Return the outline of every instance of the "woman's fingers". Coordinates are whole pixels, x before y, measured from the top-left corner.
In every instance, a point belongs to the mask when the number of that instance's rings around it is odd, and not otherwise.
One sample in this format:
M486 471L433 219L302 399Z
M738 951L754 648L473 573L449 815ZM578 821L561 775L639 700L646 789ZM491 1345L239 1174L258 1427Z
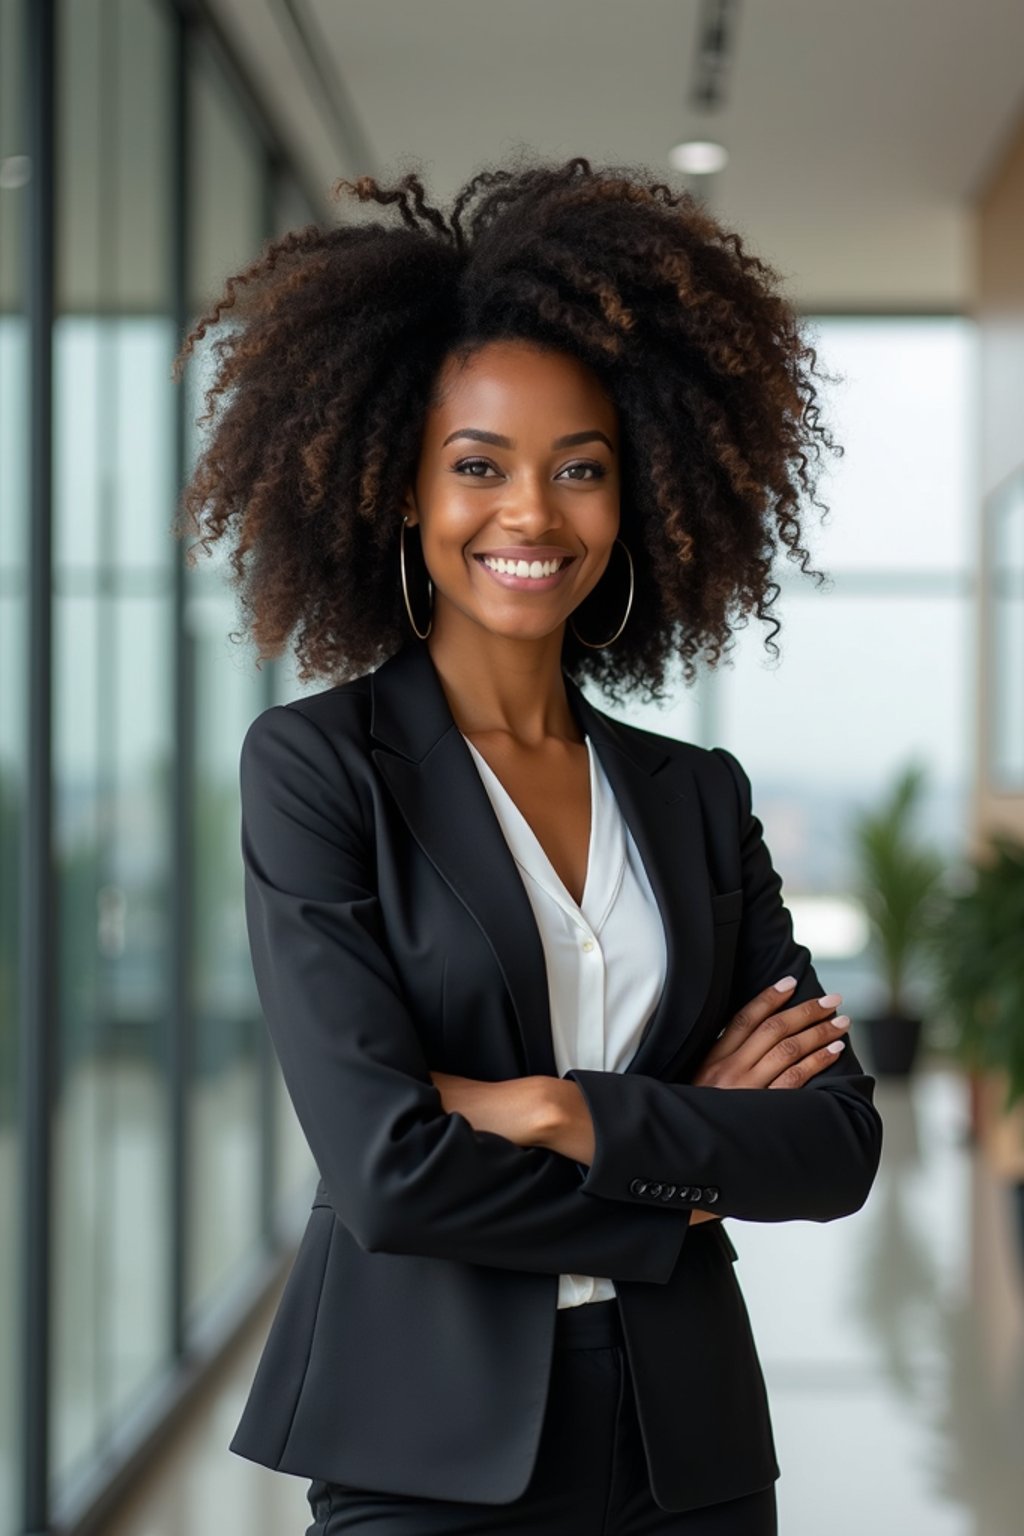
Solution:
M787 1028L796 1029L804 1027L807 1023L816 1022L835 1007L841 999L839 994L830 994L822 999L811 1000L788 1009L783 1008L784 999L791 993L796 983L796 978L788 977L781 982L765 988L737 1011L716 1041L706 1060L717 1060L732 1054L768 1020L774 1020L776 1029L786 1032Z
M785 978L785 987L777 984L763 990L736 1012L707 1055L694 1081L721 1086L797 1086L832 1061L837 1051L821 1057L821 1051L841 1035L849 1022L845 1015L838 1019L827 1018L841 1000L840 994L829 994L784 1009L779 1003L796 983L794 978Z
M733 1015L716 1041L708 1059L716 1059L730 1054L742 1044L764 1020L776 1013L796 984L796 978L786 977L782 981L764 989L745 1004Z
M798 1088L819 1072L832 1064L845 1046L845 1042L840 1038L836 1038L797 1061L789 1063L779 1075L765 1085L770 1088ZM838 1027L846 1029L850 1021L845 1017L830 1021L824 1028L834 1030ZM771 1061L769 1056L765 1061Z
M829 1018L839 999L837 994L828 994L825 999L813 999L765 1019L755 1028L735 1053L734 1065L757 1086L766 1086L789 1068L794 1067L811 1052L828 1044L843 1033L849 1020L843 1015L843 1022L837 1029L835 1017Z
M751 1080L758 1086L798 1087L823 1066L829 1064L843 1047L842 1036L850 1023L846 1015L806 1026L795 1035L785 1035L769 1045L753 1066ZM837 1050L829 1051L830 1045L837 1045Z

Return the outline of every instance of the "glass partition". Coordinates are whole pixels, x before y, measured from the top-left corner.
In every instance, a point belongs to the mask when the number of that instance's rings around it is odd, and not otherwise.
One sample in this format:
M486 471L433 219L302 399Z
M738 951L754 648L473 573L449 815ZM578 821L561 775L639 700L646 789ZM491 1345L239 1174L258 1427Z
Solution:
M28 428L29 340L26 320L23 245L29 169L25 139L23 74L18 65L23 53L24 12L21 0L0 0L0 1533L13 1532L18 1526L22 1443L20 1417L21 1333L19 1322L21 1137L19 1030L25 981L20 966L22 861L21 831L26 811L27 776L28 598Z
M989 554L990 676L992 695L988 712L990 723L990 784L996 793L1024 794L1024 467L1009 477L989 498L986 508Z
M257 673L248 649L228 639L238 620L222 550L209 559L198 549L199 564L187 573L186 629L193 726L191 856L194 884L190 897L193 1027L187 1125L188 1188L187 1295L193 1314L214 1299L235 1269L261 1245L261 1154L264 1134L262 1084L264 1029L250 963L244 917L237 757L247 724L269 698L270 672ZM197 56L189 83L190 133L204 151L194 159L189 186L189 311L194 319L220 292L225 278L256 258L263 243L267 205L263 148L211 56ZM188 418L190 454L196 454L209 348L205 341L188 367Z
M54 1208L51 1464L58 1479L93 1463L114 1428L170 1361L170 1115L165 1057L168 1030L171 839L169 787L173 761L173 551L165 534L173 497L174 401L168 381L175 336L171 286L172 90L170 25L162 5L66 0L58 6L57 305L54 332L54 840L57 886L58 1049L53 1128Z

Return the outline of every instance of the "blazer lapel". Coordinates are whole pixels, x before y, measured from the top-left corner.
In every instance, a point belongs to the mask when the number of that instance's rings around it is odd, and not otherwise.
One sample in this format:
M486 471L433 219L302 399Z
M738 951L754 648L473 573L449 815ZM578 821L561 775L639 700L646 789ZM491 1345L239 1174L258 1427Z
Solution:
M371 674L371 734L383 744L371 753L414 838L481 928L493 952L513 1004L521 1041L521 1063L524 1074L557 1075L551 1035L547 972L542 942L522 880L466 742L456 727L439 678L425 644L409 642Z
M371 753L415 840L480 926L494 954L512 1002L518 1025L523 1073L555 1075L545 958L541 939L525 888L469 749L456 725L426 644L408 642L371 674L371 734L380 743ZM666 934L667 972L662 996L627 1069L653 1074L676 1054L699 1016L710 985L713 938L701 812L691 770L678 758L625 729L591 704L567 672L564 677L570 704L583 731L589 733L638 848L660 908Z
M593 705L566 673L567 692L581 726L591 735L623 816L635 840L661 912L666 938L666 976L662 995L626 1070L655 1075L677 1054L699 1018L711 984L714 942L702 815L693 773L681 758L633 733Z

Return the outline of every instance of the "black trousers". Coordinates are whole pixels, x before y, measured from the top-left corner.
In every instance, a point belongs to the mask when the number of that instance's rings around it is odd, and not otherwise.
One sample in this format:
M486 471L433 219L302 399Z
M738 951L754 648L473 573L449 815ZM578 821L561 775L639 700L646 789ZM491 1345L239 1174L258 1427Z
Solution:
M615 1300L562 1309L558 1314L553 1369L537 1461L530 1483L518 1500L500 1505L444 1501L381 1492L313 1479L307 1493L314 1519L304 1536L339 1536L343 1533L370 1533L374 1536L482 1536L495 1531L510 1536L778 1536L775 1483L744 1497L680 1513L663 1510L652 1497L617 1306Z

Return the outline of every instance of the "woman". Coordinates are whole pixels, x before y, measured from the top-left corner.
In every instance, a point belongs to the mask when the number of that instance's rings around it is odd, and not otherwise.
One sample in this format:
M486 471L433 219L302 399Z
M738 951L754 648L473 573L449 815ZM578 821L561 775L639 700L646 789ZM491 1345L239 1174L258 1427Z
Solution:
M872 1089L783 903L744 770L733 756L614 721L582 694L581 681L661 697L666 663L722 652L731 606L766 618L776 540L806 561L796 506L820 441L807 348L768 268L694 202L633 169L596 170L580 157L558 166L523 162L475 176L445 215L426 203L421 181L338 183L364 202L397 207L403 222L305 228L271 244L188 336L178 364L225 310L233 311L207 401L212 426L182 505L205 546L234 532L233 567L260 652L277 656L294 632L301 675L330 685L256 717L241 750L246 910L256 983L287 1086L322 1178L231 1450L308 1479L313 1532L762 1535L776 1531L775 1454L765 1389L723 1219L830 1221L862 1207L877 1169L882 1134Z

